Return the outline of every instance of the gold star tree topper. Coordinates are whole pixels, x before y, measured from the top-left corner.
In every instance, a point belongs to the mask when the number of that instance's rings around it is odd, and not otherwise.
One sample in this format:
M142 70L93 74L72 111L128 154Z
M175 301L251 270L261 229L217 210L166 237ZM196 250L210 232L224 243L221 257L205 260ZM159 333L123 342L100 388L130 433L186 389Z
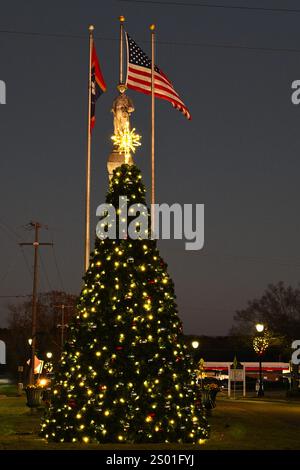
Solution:
M130 152L135 153L137 147L141 146L141 136L135 132L135 127L131 131L129 125L127 121L123 129L117 133L114 134L111 138L114 144L117 148L119 152L125 154L125 163L127 164L129 160Z

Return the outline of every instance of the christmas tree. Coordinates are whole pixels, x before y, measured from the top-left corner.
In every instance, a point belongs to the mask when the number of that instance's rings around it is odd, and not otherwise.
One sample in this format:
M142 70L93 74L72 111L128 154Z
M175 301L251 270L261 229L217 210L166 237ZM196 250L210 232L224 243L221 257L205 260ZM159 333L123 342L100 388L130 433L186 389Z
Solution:
M49 440L60 442L132 442L136 443L175 442L199 443L208 437L208 429L194 372L196 368L184 342L181 322L178 316L173 283L167 272L167 266L160 256L155 240L126 238L122 237L115 239L96 239L94 250L91 254L89 268L84 277L85 283L78 302L78 313L71 325L69 338L59 366L50 407L42 424L42 435ZM145 204L145 189L139 169L133 165L124 164L114 170L106 200L118 209L120 196L126 196L129 204ZM133 221L129 208L128 223ZM140 230L137 222L136 231Z

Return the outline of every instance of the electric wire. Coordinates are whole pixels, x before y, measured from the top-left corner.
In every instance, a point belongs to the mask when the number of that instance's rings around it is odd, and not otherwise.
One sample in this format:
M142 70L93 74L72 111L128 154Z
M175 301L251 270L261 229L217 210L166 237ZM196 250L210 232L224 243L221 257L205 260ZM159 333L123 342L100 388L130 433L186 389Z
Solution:
M296 260L295 262L287 259L279 259L260 256L243 255L225 254L213 252L202 252L202 256L214 257L219 259L222 258L230 260L239 260L252 262L257 263L264 263L273 264L284 267L300 268L300 261Z
M18 295L0 295L0 298L25 298L32 297L32 294L27 294L21 295L22 294Z
M161 0L116 0L120 3L130 3L147 5L174 6L193 7L197 7L211 9L236 10L246 11L250 11L284 13L300 13L299 9L284 8L264 7L256 7L240 5L235 5L213 4L202 3L190 2L170 1L166 2Z
M47 272L46 266L44 262L42 253L40 251L39 254L40 263L44 277L48 286L51 292L53 289Z
M53 234L52 230L48 227L48 231L49 230L52 243L52 250L54 261L59 281L63 292L65 292L65 288L62 275L61 272L56 254L54 240Z
M2 288L4 283L4 282L8 276L14 269L16 266L18 261L18 257L15 257L11 262L8 267L7 271L4 273L0 279L0 282Z
M20 239L20 236L11 228L5 223L4 223L2 219L0 222L0 228L2 228L2 231L8 235L11 240L11 236L17 241L21 240Z
M243 44L214 43L204 42L189 42L167 41L163 41L159 40L156 42L160 45L180 47L190 47L213 48L245 50L246 51L272 52L283 53L300 53L300 48L289 48L267 47L262 46L262 47ZM45 33L25 31L9 30L0 30L0 34L12 34L30 36L46 37L63 38L69 38L86 39L86 36L82 35L74 35L50 33ZM118 38L112 38L100 36L96 36L93 38L106 41L118 41ZM149 44L151 42L139 39L139 43Z

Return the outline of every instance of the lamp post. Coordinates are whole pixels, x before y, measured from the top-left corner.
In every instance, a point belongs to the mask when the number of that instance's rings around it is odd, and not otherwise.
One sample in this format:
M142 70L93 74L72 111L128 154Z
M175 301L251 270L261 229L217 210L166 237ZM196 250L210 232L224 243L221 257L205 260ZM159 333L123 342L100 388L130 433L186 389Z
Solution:
M46 355L47 361L44 366L44 368L46 371L47 376L50 378L51 374L53 370L53 366L52 361L53 356L52 352L47 352Z
M193 339L190 344L191 346L191 357L192 357L195 364L197 364L199 360L200 348L199 350L200 343L197 339Z
M263 348L259 347L256 349L257 355L258 353L259 365L259 387L257 395L259 397L263 397L264 395L263 385L262 368L262 358ZM264 329L265 329L263 324L261 323L257 323L255 326L257 332L260 336L263 335Z

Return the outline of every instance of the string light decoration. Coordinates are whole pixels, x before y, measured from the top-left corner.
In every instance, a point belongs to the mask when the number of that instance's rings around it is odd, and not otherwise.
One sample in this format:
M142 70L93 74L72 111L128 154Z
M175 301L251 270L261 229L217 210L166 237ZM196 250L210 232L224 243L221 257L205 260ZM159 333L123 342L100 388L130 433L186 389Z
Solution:
M199 395L199 389L196 383L195 365L183 338L182 324L178 316L173 283L167 272L167 265L160 256L155 240L129 239L97 239L90 260L90 264L84 278L84 284L78 303L78 313L70 324L70 335L60 362L48 412L43 420L41 433L47 440L56 442L109 443L188 443L202 444L208 437L209 430ZM138 167L125 164L114 170L105 202L118 206L120 195L126 195L129 200L145 205L145 190ZM128 213L128 223L134 217ZM147 212L149 223L150 228L150 216Z
M129 164L130 152L135 153L137 147L141 146L141 136L135 133L135 128L130 130L129 123L127 122L124 129L121 133L115 134L111 138L119 153L124 153L125 157L125 164Z
M262 334L260 334L254 337L253 342L253 348L257 355L263 355L268 348L269 347L271 338L269 332L265 329Z

